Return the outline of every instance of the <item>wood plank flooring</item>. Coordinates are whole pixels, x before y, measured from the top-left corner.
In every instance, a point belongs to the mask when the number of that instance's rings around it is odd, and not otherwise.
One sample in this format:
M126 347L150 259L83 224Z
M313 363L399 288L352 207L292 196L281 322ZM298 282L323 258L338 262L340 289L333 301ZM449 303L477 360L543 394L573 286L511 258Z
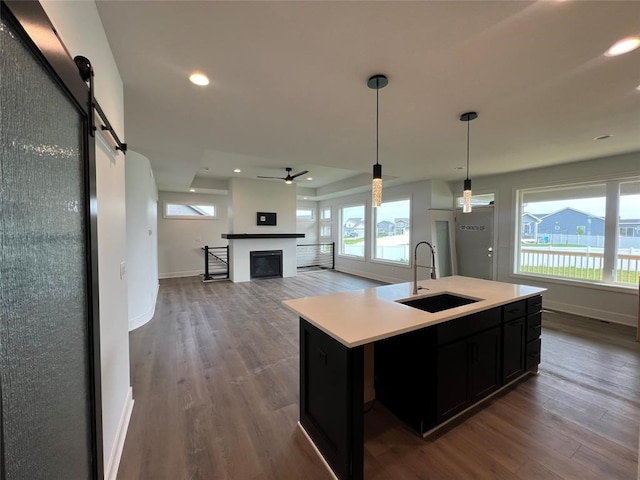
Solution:
M298 428L298 318L280 304L286 299L376 286L375 282L330 271L303 273L294 278L269 279L238 284L227 282L202 283L198 277L162 280L154 320L130 334L131 373L135 403L117 479L295 480L332 478ZM365 418L365 479L636 479L640 422L640 343L634 342L636 329L547 311L543 315L543 347L540 374L526 379L425 440L416 435L376 402Z

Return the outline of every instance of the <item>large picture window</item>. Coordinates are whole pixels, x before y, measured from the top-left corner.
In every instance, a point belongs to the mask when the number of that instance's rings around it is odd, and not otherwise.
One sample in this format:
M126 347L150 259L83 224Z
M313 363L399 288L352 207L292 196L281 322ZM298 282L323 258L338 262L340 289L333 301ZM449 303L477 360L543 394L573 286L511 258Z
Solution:
M514 269L516 273L600 283L621 284L637 284L640 273L640 219L638 213L640 202L640 181L611 180L606 182L568 186L558 188L522 190L518 192L519 208L518 252Z
M374 255L374 259L404 264L408 266L410 256L409 252L410 246L410 226L411 222L410 215L411 207L409 198L382 203L375 211Z
M366 238L365 233L365 205L357 205L355 206L342 207L340 210L341 227L340 232L340 254L345 255L359 257L365 257Z

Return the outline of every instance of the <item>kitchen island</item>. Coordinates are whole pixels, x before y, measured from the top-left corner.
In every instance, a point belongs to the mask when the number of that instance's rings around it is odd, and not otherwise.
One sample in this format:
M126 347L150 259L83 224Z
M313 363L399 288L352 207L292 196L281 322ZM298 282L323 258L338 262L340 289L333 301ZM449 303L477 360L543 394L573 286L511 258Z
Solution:
M373 371L376 399L419 433L424 434L463 412L506 385L537 369L540 358L540 338L542 301L540 288L455 276L434 280L421 280L419 294L412 295L413 285L409 283L382 286L363 290L289 300L282 303L300 316L300 425L339 479L363 479L365 347L373 344L375 357Z

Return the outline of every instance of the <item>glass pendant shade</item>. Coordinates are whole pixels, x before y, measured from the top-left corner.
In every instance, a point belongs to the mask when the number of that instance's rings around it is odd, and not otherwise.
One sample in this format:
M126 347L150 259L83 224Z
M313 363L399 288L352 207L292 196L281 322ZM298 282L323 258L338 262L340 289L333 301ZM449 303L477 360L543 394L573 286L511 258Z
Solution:
M374 164L373 167L372 195L372 205L374 208L380 206L382 202L382 164Z
M463 213L469 213L472 211L471 202L472 193L471 186L471 180L467 178L464 182L463 201Z

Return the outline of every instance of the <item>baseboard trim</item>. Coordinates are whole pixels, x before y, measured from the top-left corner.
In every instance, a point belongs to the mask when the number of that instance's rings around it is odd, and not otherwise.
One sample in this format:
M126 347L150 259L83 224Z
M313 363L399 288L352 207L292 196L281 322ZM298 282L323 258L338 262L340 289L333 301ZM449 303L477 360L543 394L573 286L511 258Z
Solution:
M150 310L132 319L129 319L129 332L130 332L142 326L147 323L154 317L155 311L159 289L159 283L156 283L156 287L154 291L154 295L151 306Z
M308 433L298 420L297 425L309 442L319 457L334 480L339 480L330 466L322 454L313 441Z
M586 307L560 302L553 301L545 299L543 293L543 306L546 309L572 314L619 324L635 327L637 326L637 320L635 316L618 313Z
M172 272L166 273L160 273L159 276L160 279L177 278L196 276L203 275L205 271L199 270L197 271Z
M387 284L404 283L406 280L399 279L394 277L384 276L373 274L369 272L364 272L356 270L341 268L335 268L336 271L347 274L367 279L378 281Z
M116 480L120 461L123 450L127 432L134 404L134 401L132 395L132 387L129 387L125 401L125 403L118 427L116 438L112 447L110 456L105 468L105 480Z

